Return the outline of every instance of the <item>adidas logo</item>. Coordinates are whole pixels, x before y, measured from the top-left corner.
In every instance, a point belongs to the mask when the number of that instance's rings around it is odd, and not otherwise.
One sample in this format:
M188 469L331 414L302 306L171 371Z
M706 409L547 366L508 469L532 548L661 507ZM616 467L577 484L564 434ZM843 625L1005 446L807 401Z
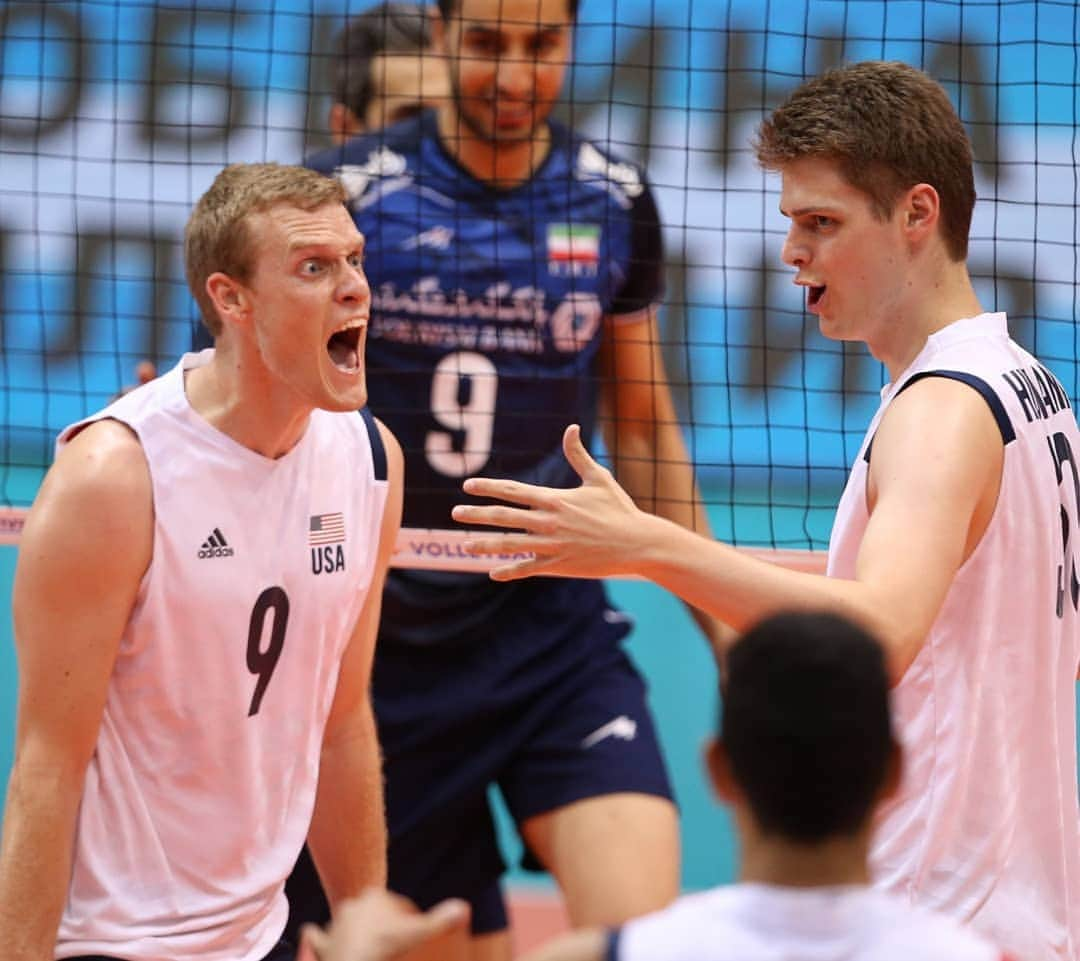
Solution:
M209 537L203 543L197 555L200 558L226 557L233 556L234 552L232 548L228 546L224 536L219 529L215 527Z

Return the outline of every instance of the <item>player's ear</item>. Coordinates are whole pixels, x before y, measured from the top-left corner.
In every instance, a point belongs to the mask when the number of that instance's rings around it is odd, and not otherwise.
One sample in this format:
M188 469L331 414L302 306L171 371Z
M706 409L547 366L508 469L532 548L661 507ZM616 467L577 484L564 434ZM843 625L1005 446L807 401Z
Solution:
M223 272L218 271L210 275L206 281L206 291L214 305L223 326L237 326L246 323L250 310L250 298L247 288L241 283Z
M903 225L906 234L912 244L920 244L935 233L940 219L940 198L936 189L929 184L919 183L907 189L900 202L902 207Z
M903 771L903 750L895 739L892 743L884 780L878 798L879 803L892 798L899 792Z
M741 799L742 794L731 770L730 760L722 741L717 738L711 738L707 743L704 751L706 767L713 790L720 799L728 803L734 803Z
M431 27L431 40L430 49L437 54L445 54L446 25L439 8L436 4L431 4L426 9L426 15L429 19Z

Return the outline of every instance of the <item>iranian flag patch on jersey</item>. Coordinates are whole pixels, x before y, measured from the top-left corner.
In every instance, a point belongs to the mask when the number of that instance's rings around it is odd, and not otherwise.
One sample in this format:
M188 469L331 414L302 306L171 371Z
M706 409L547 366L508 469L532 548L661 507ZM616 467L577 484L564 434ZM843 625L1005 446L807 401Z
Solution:
M596 264L599 259L599 247L600 229L599 225L565 224L549 224L547 232L548 263Z

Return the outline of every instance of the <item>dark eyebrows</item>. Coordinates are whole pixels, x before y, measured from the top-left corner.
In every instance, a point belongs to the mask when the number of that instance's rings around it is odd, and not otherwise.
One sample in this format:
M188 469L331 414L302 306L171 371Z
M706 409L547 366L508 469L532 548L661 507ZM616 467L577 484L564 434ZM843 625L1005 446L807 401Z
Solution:
M463 29L463 34L484 37L484 38L497 37L502 34L502 22L498 20L494 23L467 21ZM514 25L525 25L534 27L534 35L557 36L566 29L566 25L562 23L528 23L514 20Z
M486 38L499 36L500 31L499 27L484 23L471 22L466 25L463 30L463 34L467 36L478 36Z

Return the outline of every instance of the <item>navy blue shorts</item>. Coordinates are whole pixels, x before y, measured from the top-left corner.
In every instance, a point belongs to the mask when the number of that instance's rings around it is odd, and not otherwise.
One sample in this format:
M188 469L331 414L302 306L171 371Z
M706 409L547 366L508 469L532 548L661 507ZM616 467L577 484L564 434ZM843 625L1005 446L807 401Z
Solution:
M496 784L517 823L579 800L617 792L636 792L670 798L672 792L647 704L645 683L623 651L621 641L629 629L626 617L601 605L590 610L560 608L558 588L516 613L513 624L478 646L412 648L384 645L377 653L374 680L375 706L385 763L387 816L389 828L389 886L425 908L452 895L472 902L472 930L477 934L505 929L508 920L498 881L506 867L498 847L488 795L489 785ZM527 855L526 867L543 868Z
M547 588L518 593L511 613L469 644L417 646L380 642L376 652L373 692L385 769L390 888L413 899L423 910L449 896L464 898L472 905L472 931L477 934L505 929L508 920L499 881L505 869L488 800L489 786L497 784L513 817L519 822L585 798L620 792L636 792L671 798L671 788L647 705L645 684L621 648L630 626L627 617L606 607L601 585L549 579ZM286 885L291 911L286 937L292 937L303 922L325 923L330 914L306 850ZM543 869L527 852L525 866Z

